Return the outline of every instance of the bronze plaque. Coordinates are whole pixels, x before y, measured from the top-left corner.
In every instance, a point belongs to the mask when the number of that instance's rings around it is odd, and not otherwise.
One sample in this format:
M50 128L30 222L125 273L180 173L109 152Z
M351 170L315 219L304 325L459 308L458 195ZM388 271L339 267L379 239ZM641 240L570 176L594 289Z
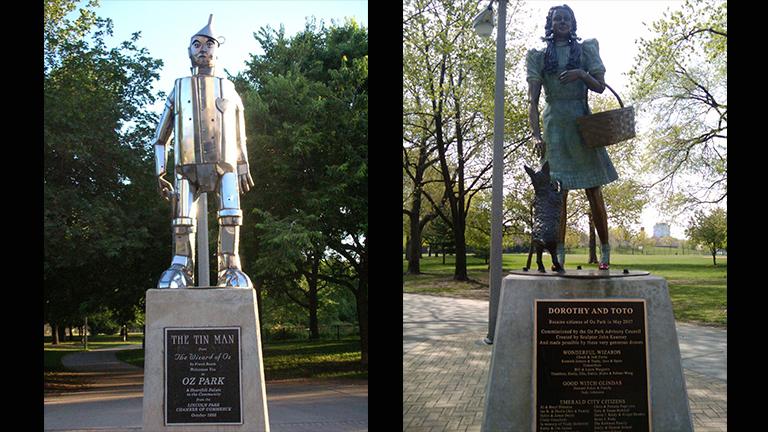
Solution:
M242 424L240 333L240 327L202 327L198 328L165 328L165 393L166 425L203 424Z
M646 309L644 299L619 299L585 300L562 299L558 300L535 300L534 364L535 418L535 432L647 432L651 430L651 416L649 396Z

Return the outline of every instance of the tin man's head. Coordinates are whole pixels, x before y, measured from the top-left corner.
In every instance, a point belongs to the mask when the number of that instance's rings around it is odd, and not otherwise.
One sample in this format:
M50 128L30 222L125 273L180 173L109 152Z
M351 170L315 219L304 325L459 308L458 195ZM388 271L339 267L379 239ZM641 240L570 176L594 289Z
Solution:
M215 65L216 57L215 53L217 48L223 43L223 38L214 36L212 23L213 15L211 14L207 25L191 37L190 44L188 50L189 56L193 67L206 68L213 68Z

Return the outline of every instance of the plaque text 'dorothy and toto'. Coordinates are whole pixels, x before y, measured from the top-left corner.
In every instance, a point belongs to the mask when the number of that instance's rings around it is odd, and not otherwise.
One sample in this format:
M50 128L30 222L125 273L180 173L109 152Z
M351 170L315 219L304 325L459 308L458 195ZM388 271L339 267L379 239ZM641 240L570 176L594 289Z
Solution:
M648 400L648 382L645 301L620 299L595 301L571 300L537 300L535 319L535 419L537 432L634 432L650 430L650 414Z
M224 328L165 328L166 396L166 424L242 424L241 404L240 331L239 327Z

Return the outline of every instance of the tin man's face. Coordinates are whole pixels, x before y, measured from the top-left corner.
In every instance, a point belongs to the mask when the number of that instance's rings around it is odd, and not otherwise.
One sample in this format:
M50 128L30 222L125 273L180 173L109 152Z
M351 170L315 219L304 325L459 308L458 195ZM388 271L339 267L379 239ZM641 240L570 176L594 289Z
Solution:
M197 35L192 38L190 46L188 50L191 62L193 66L202 67L213 67L216 59L215 53L218 43L213 39L201 35Z

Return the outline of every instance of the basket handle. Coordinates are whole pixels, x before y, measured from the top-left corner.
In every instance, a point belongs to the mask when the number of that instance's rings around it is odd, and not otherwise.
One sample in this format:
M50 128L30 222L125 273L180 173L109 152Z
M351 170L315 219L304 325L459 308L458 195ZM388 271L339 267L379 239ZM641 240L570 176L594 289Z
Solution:
M612 89L607 83L603 82L603 85L611 91L617 99L619 103L621 108L624 108L624 105L621 99L617 93L617 92ZM588 105L589 87L585 88L585 92L584 99L588 109L589 103Z
M606 83L603 83L605 86L607 88L612 92L617 99L622 109L623 107L624 109L624 105L621 99L617 93Z

